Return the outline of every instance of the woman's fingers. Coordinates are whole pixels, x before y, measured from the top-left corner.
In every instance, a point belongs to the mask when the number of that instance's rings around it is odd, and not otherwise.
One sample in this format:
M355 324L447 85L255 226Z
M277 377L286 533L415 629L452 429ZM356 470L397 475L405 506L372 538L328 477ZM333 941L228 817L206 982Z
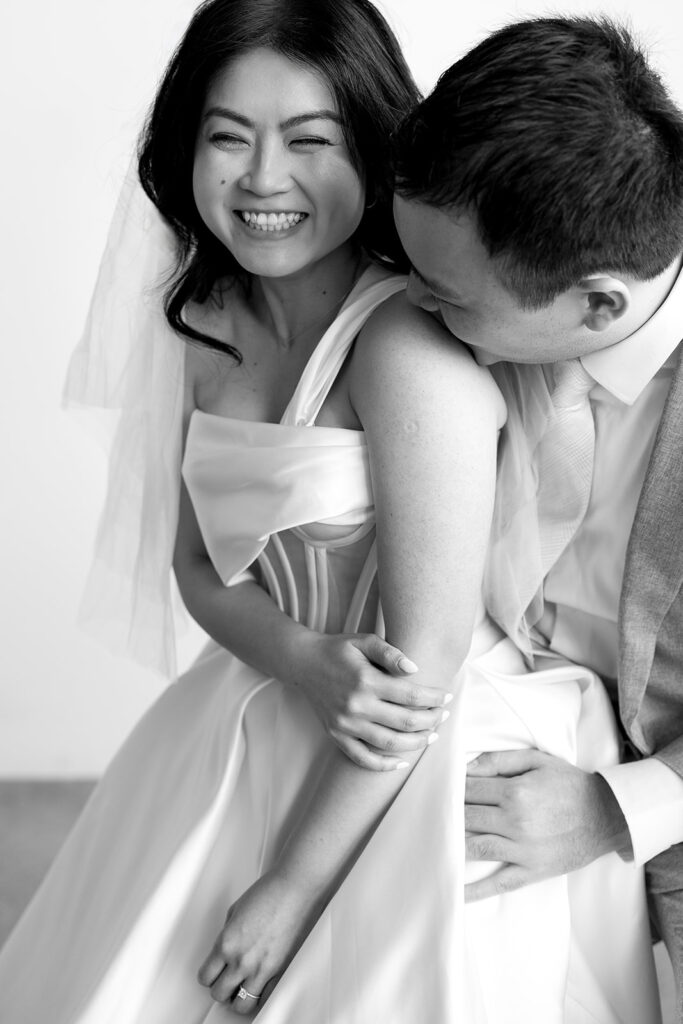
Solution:
M437 735L433 730L400 732L367 720L359 719L349 726L348 733L353 729L353 735L367 746L373 748L381 754L397 754L416 750L420 750L436 741Z
M331 736L355 764L374 770L390 770L398 766L396 756L423 749L438 739L437 729L449 716L449 712L443 708L421 709L410 710L384 701L367 699L362 703L358 703L355 711L339 716L335 726L330 732ZM378 757L390 758L388 762L379 761Z
M247 969L242 956L236 950L227 937L226 932L230 925L230 917L219 935L211 952L198 971L198 980L201 984L210 989L213 999L218 1002L225 1002L233 998L237 993Z
M259 1008L268 1000L279 980L279 975L270 979L264 987L261 996L259 1003Z
M226 964L225 957L215 947L201 966L198 972L197 977L200 984L206 987L210 987L218 978L224 969Z
M395 704L384 701L376 701L368 711L366 719L395 732L408 734L415 733L431 733L447 720L450 714L448 710L440 707L427 709L407 709Z
M217 1002L224 1003L233 999L240 988L242 971L235 965L231 963L227 963L223 971L211 986L210 991L213 999Z
M409 675L418 671L418 666L397 649L375 634L368 634L360 637L355 641L355 645L372 664L393 675Z
M370 749L366 743L360 740L332 728L330 735L342 752L354 763L360 767L374 771L390 771L407 768L410 764L399 757L385 755Z
M201 967L198 976L200 983L208 987L214 1000L220 1003L230 1003L237 1012L244 1015L251 1015L258 1009L262 990L266 983L261 976L263 972L259 969L247 969L243 959L238 956L232 957L214 950Z
M445 708L453 699L451 692L431 687L423 686L416 682L383 676L375 681L373 687L376 696L382 700L402 707L411 712L416 710L425 709Z
M231 1003L231 1007L238 1013L245 1016L251 1016L263 1007L273 990L279 979L277 976L268 978L267 971L262 968L260 970L248 975L244 978Z
M262 990L264 986L260 978L260 972L249 974L241 980L242 981L232 999L232 1007L236 1012L245 1016L252 1016L261 1006Z

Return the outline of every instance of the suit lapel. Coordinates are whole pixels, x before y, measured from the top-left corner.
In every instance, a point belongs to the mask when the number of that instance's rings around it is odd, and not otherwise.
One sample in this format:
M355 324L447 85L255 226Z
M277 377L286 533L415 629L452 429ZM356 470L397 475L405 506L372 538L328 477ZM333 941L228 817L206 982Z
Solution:
M659 627L683 581L683 355L682 351L667 399L639 501L627 551L619 618L619 686L622 717L626 726L631 727L638 713L653 661Z

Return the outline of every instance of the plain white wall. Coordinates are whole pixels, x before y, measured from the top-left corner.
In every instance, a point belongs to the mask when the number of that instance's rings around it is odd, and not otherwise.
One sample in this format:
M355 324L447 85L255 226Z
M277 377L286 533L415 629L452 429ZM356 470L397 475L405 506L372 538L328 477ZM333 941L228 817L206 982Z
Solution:
M64 0L60 2L8 3L0 16L3 179L0 203L2 308L0 478L2 489L0 613L0 776L75 776L99 773L136 719L160 691L163 682L97 647L74 624L105 480L100 449L60 407L60 392L68 357L81 329L113 205L137 133L160 72L195 6L193 0ZM466 5L444 0L383 0L379 4L398 33L418 83L427 91L440 72L486 33L509 20L538 13L606 13L629 18L679 99L683 99L683 15L672 13L670 0L622 0L618 3L554 3L481 0Z

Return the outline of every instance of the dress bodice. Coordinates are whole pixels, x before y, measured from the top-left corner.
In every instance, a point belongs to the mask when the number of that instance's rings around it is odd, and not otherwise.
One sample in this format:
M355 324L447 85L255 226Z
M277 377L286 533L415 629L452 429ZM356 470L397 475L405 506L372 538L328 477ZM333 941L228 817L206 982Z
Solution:
M363 323L380 303L404 286L404 279L373 267L361 277L339 315L314 351L280 423L250 422L195 411L190 422L182 471L209 556L225 586L241 580L243 572L257 560L260 578L283 611L312 628L329 631L374 630L377 625L376 560L374 542L374 512L367 447L362 431L315 426L316 417Z

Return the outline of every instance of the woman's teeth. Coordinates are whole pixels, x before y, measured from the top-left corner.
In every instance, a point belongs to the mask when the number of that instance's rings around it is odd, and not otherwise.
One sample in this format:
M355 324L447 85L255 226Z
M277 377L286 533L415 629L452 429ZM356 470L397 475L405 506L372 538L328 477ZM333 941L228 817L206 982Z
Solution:
M308 215L300 212L269 213L248 211L237 211L244 223L254 230L268 232L285 231L296 225Z

